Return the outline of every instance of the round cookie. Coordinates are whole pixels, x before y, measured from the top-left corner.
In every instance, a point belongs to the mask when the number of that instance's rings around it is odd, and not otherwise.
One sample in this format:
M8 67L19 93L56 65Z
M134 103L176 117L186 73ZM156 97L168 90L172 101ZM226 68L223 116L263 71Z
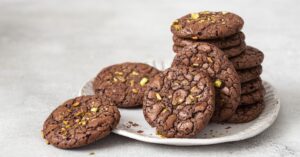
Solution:
M215 100L215 90L211 80L207 74L190 67L184 67L174 68L174 67L166 70L162 73L156 76L149 84L145 93L143 105L143 109L144 117L151 126L156 127L157 133L159 135L170 138L182 138L193 137L202 130L203 130L210 120L214 112Z
M236 69L246 69L254 67L259 65L263 62L264 56L264 54L259 50L253 47L249 46L247 46L245 51L239 55L233 58L230 58L230 60L233 64Z
M216 92L221 99L216 99L216 107L214 115L212 121L218 122L223 121L232 116L240 102L241 87L239 77L233 66L224 53L219 49L215 46L207 43L203 43L199 42L192 45L186 46L183 51L177 53L173 61L172 66L173 67L181 66L185 66L192 67L200 71L207 72L213 81L216 88Z
M241 94L247 94L257 90L263 87L261 78L260 77L254 80L248 81L250 82L242 83L241 86Z
M193 44L193 43L198 42L206 42L214 45L221 49L233 47L237 46L243 43L245 39L245 36L243 32L238 32L240 33L237 33L228 37L216 39L206 40L196 40L180 38L176 36L173 35L173 39L174 45L181 47L182 47Z
M262 71L262 66L260 65L249 69L237 70L237 72L240 78L241 83L243 83L256 79L261 75Z
M93 87L96 95L100 96L104 96L111 99L118 107L128 108L141 106L144 93L147 84L155 75L159 73L159 70L149 65L141 63L133 63L125 62L127 63L117 64L105 68L98 74L93 83Z
M229 119L225 122L234 123L244 123L249 122L257 118L262 112L264 108L265 107L264 102L257 102L257 103L249 105L245 105L239 106L235 114Z
M203 40L207 39L211 39L224 38L230 36L239 32L242 28L244 23L242 18L239 16L235 14L228 12L214 12L204 11L202 12L189 14L182 17L174 21L171 27L171 30L174 35L179 37L182 38L191 38L195 40L199 39Z
M235 57L236 56L242 53L246 48L246 43L244 42L243 41L240 45L233 47L225 49L222 49L222 50L228 57L229 58ZM176 45L173 45L173 50L176 54L177 53L181 51L183 51L183 47L180 47Z
M44 123L42 132L45 139L51 144L57 147L66 149L84 146L102 138L110 134L111 131L116 127L118 123L120 118L120 114L116 106L106 99L94 96L83 96L68 100L54 110Z
M239 55L243 53L246 49L246 44L247 43L243 42L239 45L234 47L223 49L222 50L228 57L231 61L231 58Z
M255 91L248 94L241 95L241 105L246 105L253 104L257 102L262 101L264 98L265 92L266 92L263 86L261 89Z

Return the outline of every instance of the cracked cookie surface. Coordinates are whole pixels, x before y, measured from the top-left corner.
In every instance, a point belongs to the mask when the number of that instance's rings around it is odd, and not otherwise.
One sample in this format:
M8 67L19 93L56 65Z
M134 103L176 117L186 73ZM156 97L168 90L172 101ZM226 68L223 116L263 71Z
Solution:
M105 99L99 97L93 96L81 96L69 100L65 102L61 105L56 108L50 115L44 123L42 132L45 139L51 144L57 147L66 149L71 148L81 147L94 142L110 134L111 131L116 127L118 123L120 118L120 114L117 107L109 101Z
M116 64L105 68L98 74L93 83L93 87L96 95L100 96L104 96L110 99L119 107L129 108L132 107L138 107L142 105L142 101L147 84L148 84L155 75L159 73L159 70L149 65L141 63L132 63L126 62L128 63Z
M205 11L197 13L192 13L184 16L174 21L171 27L171 30L173 34L179 37L184 38L191 38L195 40L200 39L211 39L222 38L230 36L239 32L242 28L244 23L243 19L239 16L233 13L227 12L216 12Z
M186 67L174 68L174 67L166 70L154 78L152 82L150 82L145 93L143 105L143 111L145 119L151 126L156 127L157 133L165 137L172 138L177 137L175 138L193 137L205 127L213 115L215 103L215 92L214 87L208 75L192 68Z
M199 42L192 45L186 46L182 52L177 53L173 61L172 66L173 67L183 66L192 67L200 71L203 71L209 74L214 83L216 90L216 94L218 98L216 100L216 107L214 115L212 118L212 121L219 122L223 121L232 116L240 102L241 86L240 82L239 77L232 64L228 59L224 52L219 49L215 46L207 43L203 43Z

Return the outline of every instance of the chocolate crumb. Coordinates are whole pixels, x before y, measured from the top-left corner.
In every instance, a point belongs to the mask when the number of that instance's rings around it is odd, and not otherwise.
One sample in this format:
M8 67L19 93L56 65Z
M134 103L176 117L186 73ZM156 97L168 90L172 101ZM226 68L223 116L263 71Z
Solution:
M145 131L140 130L138 130L137 133L141 134Z

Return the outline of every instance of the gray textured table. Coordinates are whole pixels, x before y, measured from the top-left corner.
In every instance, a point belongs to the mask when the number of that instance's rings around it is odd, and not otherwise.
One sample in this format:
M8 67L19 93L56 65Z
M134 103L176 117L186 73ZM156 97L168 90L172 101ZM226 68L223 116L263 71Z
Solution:
M89 152L95 152L95 156L156 156L214 156L300 156L300 136L299 132L300 110L299 52L300 26L299 18L300 12L300 2L296 0L292 1L271 1L251 0L235 1L231 0L209 1L176 0L145 1L137 0L113 0L91 1L74 0L64 1L58 0L36 1L15 0L0 0L0 151L0 156L36 156L40 157L61 156L89 156ZM249 45L254 45L264 51L266 58L263 64L264 68L263 79L273 84L279 91L282 104L282 108L279 117L273 126L260 135L245 141L209 146L187 147L178 147L149 144L140 142L116 135L112 135L94 144L84 148L75 150L62 150L46 145L40 136L40 131L44 120L55 107L66 99L76 96L81 85L87 80L93 77L102 67L115 63L127 61L143 61L151 59L160 60L172 57L172 44L169 26L174 19L189 12L194 12L199 10L227 10L235 12L241 15L245 21L244 31Z

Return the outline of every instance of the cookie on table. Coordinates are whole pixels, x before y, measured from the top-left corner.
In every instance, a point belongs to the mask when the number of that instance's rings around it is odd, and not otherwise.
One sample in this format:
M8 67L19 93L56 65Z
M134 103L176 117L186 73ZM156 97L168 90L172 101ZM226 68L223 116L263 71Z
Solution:
M223 121L229 118L234 114L236 109L240 102L241 86L239 77L232 64L228 59L224 52L219 49L215 46L207 43L203 43L199 42L185 47L184 50L176 54L171 67L176 67L183 66L192 67L200 71L203 71L209 74L209 75L213 81L216 88L216 92L220 99L216 99L216 106L214 116L212 117L212 121L219 122Z
M259 65L263 62L264 56L264 54L259 50L253 47L249 46L247 46L246 50L242 53L239 55L235 57L230 59L230 60L233 64L236 69L246 69L254 67Z
M263 86L261 78L260 77L256 79L248 82L244 83L241 84L241 90L242 92L240 93L244 94L247 94L262 88Z
M180 67L178 68L170 68L155 77L152 82L150 82L145 93L143 105L143 111L145 119L151 126L156 127L157 133L159 135L170 138L178 138L193 137L203 129L210 120L214 112L215 102L215 90L212 82L208 75L193 68L185 67Z
M239 32L237 33L232 35L228 37L216 39L206 40L196 40L190 39L180 38L174 35L173 34L173 39L174 45L181 47L186 47L184 46L190 45L196 42L206 42L214 45L221 49L234 47L239 45L243 43L245 39L245 36L243 32Z
M241 105L247 105L255 103L263 100L264 98L264 96L266 92L263 86L262 88L253 92L247 94L241 95Z
M174 21L171 27L171 30L174 35L179 37L182 38L190 38L195 40L199 39L203 40L207 39L211 39L224 38L230 36L239 32L242 28L244 23L242 18L239 16L233 13L227 12L216 12L205 11L197 13L192 13L184 16Z
M50 115L44 123L42 132L45 139L51 144L57 147L66 149L71 148L81 147L94 142L107 136L117 125L120 119L120 114L117 107L112 103L106 99L100 97L92 96L81 96L69 100L65 102L61 105L56 108Z
M262 70L263 70L261 65L254 67L249 69L237 70L237 72L240 78L241 83L243 83L259 78L262 72Z
M244 123L249 122L257 118L262 112L265 106L264 102L262 101L263 102L259 102L249 105L243 105L239 106L234 115L229 119L225 122L234 123Z
M141 63L135 63L125 62L127 63L117 64L105 68L98 74L93 83L93 87L96 95L105 97L109 98L119 107L129 108L133 107L137 107L142 105L142 101L147 84L148 84L155 75L159 73L159 70L149 65Z

